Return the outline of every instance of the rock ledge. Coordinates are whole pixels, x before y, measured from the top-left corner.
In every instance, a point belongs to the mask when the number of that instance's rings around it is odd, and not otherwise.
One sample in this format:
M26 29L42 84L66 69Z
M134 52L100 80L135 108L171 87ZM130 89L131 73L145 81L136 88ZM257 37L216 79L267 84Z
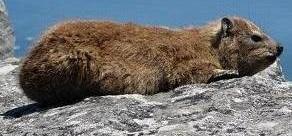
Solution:
M17 61L5 61L0 64L0 74L4 67L7 71L0 75L0 114L0 123L5 125L0 125L0 133L3 135L117 135L207 135L263 135L292 135L292 83L284 80L279 62L276 62L265 70L253 76L215 82L210 84L200 84L183 86L166 93L161 93L151 96L145 96L136 94L127 95L91 97L78 103L61 107L42 109L24 96L17 85L17 80L18 68Z

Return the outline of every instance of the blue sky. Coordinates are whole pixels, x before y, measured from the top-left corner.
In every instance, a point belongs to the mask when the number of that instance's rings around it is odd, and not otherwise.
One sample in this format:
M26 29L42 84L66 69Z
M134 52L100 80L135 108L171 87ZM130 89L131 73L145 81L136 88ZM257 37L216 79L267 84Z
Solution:
M26 54L31 42L38 37L38 35L48 27L59 21L71 19L88 19L111 20L123 22L131 22L150 25L162 25L174 27L177 27L189 25L201 25L209 21L223 16L234 15L242 16L252 20L262 27L269 35L281 43L285 48L284 53L281 57L281 61L284 68L284 72L287 74L289 79L292 79L292 65L288 58L292 58L292 52L290 36L292 35L291 23L292 21L292 0L286 0L277 1L273 0L244 0L240 1L222 0L215 1L213 0L156 0L74 0L5 0L11 20L15 29L15 33L17 38L16 45L16 56L22 56Z

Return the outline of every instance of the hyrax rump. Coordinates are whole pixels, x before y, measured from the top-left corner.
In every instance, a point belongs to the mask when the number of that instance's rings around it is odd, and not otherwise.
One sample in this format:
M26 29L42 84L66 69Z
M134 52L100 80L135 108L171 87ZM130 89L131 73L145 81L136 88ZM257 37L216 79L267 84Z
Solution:
M74 102L91 95L106 95L129 94L135 93L144 94L152 94L169 90L182 85L197 83L207 83L222 79L252 75L264 69L274 62L284 49L275 42L253 23L243 18L237 17L225 17L201 27L177 30L173 30L156 27L146 27L130 23L126 24L121 24L109 22L87 21L74 21L61 23L51 28L41 37L23 63L20 74L20 84L25 94L33 100L45 105L68 103Z

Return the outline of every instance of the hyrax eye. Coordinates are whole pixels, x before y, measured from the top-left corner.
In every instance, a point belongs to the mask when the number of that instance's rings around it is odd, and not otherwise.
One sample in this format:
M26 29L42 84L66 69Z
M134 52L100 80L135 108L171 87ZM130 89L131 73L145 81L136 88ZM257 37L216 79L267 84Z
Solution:
M262 37L258 35L252 35L251 38L254 42L258 42L262 41Z

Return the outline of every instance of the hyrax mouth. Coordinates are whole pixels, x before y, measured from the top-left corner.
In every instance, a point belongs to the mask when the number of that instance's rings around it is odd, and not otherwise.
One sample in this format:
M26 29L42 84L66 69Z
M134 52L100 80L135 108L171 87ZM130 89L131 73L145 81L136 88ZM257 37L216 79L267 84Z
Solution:
M277 58L278 57L277 54L273 54L266 56L266 59L271 62L275 61Z

